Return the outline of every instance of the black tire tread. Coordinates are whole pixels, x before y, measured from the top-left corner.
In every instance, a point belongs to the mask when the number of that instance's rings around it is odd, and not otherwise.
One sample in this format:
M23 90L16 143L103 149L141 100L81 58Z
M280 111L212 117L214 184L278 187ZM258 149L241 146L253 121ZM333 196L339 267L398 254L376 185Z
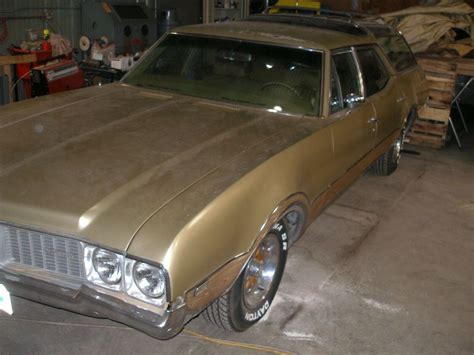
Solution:
M203 314L204 319L218 327L229 331L233 331L234 329L231 324L230 318L228 310L230 309L230 296L228 292L218 298L205 309L202 314Z
M394 147L392 145L383 155L379 157L375 163L371 167L370 171L376 175L381 176L387 176L393 173L396 169L397 168L397 164L393 162Z

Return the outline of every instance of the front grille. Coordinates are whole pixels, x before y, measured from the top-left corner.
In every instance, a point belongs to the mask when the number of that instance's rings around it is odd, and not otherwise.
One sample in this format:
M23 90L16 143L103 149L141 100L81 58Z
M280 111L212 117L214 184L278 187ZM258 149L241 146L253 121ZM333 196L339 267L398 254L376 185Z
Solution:
M84 278L83 261L83 248L81 242L76 240L16 227L8 225L0 224L0 264L4 265L14 263L59 274L62 274L74 278Z

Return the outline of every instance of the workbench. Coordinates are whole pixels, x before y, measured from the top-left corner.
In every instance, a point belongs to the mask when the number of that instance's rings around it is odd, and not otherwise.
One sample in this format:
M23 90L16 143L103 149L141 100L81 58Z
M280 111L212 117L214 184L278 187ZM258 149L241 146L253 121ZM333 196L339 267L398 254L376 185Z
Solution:
M0 76L6 76L8 83L7 102L13 102L12 88L14 84L14 72L12 69L12 65L26 63L34 63L37 59L35 54L29 54L25 55L5 56L0 56Z

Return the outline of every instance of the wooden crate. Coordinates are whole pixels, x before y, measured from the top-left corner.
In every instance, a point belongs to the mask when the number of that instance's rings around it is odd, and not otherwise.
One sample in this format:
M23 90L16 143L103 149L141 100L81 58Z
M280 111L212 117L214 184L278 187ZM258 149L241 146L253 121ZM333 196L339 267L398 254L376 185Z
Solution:
M406 136L405 142L413 145L432 148L439 149L443 148L445 145L445 141L442 140L438 138L423 134L410 133L407 137Z
M429 84L429 96L431 100L437 103L450 104L454 97L456 77L456 64L432 59L419 59L418 62L424 71Z
M446 105L440 106L436 106L435 103L429 102L418 110L418 115L419 119L425 120L429 120L448 124L450 113L451 107Z
M418 112L418 117L415 121L410 131L407 135L407 143L435 148L443 148L447 139L447 134L449 126L450 106L445 105L443 106L431 101L431 105L428 104L421 107Z
M452 73L456 74L456 63L448 62L442 60L426 58L418 58L417 61L420 66L426 71L428 72L441 73Z
M449 121L451 109L451 103L455 94L456 70L457 68L456 63L447 62L434 59L419 58L418 62L424 71L429 84L429 99L426 105L419 108L418 117L415 121L409 133L408 131L406 141L411 144L436 148L443 148L448 138Z

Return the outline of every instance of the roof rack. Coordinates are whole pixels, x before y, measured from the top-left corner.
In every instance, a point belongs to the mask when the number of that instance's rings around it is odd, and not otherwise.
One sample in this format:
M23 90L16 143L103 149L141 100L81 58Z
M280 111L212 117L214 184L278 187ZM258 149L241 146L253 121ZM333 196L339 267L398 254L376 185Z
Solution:
M325 9L318 9L310 7L298 6L285 6L275 5L265 9L262 15L253 15L260 16L264 15L269 16L292 16L300 19L305 18L305 20L298 20L293 19L292 21L279 19L260 18L266 22L275 22L324 28L336 31L339 30L329 23L331 22L336 23L341 26L343 22L347 24L338 31L358 35L372 35L376 37L391 35L398 33L392 26L382 23L377 23L378 16L366 15L357 12L341 11L337 11ZM319 19L319 21L309 21L308 18ZM351 29L347 25L355 27Z
M359 36L364 36L371 35L372 33L356 23L346 21L341 19L331 18L324 16L312 16L295 14L279 13L274 14L266 14L252 15L244 21L274 23L290 25L312 27L334 31Z
M320 15L338 16L341 17L348 17L351 22L354 18L366 18L369 16L360 13L347 11L340 11L324 9L321 9L319 12Z
M290 14L313 15L327 15L348 18L350 23L354 18L366 18L367 16L360 13L355 12L343 11L337 11L319 8L300 6L274 5L266 8L263 12L263 14Z

